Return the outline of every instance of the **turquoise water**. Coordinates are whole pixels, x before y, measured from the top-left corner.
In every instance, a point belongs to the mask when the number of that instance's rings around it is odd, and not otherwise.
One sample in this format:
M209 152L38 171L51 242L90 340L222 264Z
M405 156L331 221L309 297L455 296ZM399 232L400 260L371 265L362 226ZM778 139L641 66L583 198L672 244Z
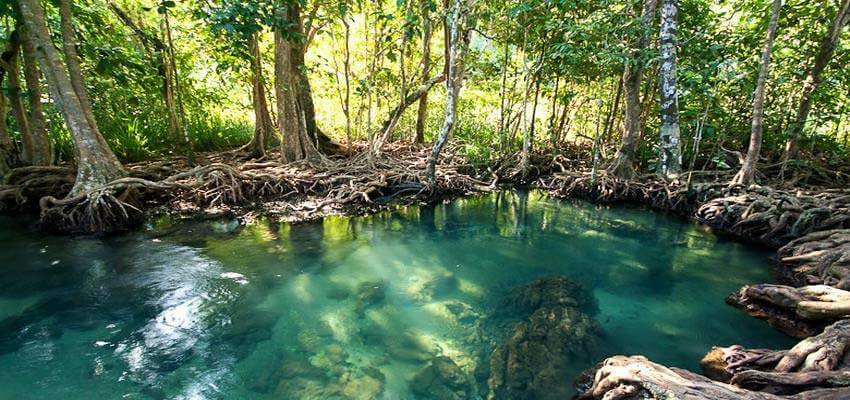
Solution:
M332 217L316 224L288 225L259 221L242 227L235 221L195 222L156 221L139 233L103 238L44 237L18 220L0 219L0 399L370 399L414 399L409 382L435 354L449 357L486 391L486 376L475 375L492 348L475 333L507 290L539 277L563 275L583 286L599 305L592 317L602 326L598 347L569 361L577 372L614 353L642 354L664 364L698 370L698 361L712 345L742 344L749 347L785 348L792 342L765 325L723 304L724 296L745 284L770 281L767 252L714 236L701 227L672 217L632 208L604 208L546 198L536 194L506 192L450 202L433 208L409 207L396 212L356 218Z

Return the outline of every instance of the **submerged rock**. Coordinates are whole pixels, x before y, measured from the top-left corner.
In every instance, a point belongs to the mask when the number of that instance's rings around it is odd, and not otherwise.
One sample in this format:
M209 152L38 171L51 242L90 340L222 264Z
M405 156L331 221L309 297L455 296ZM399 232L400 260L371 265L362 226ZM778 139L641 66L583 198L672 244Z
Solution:
M384 336L384 347L386 351L392 358L402 360L417 362L425 362L432 358L437 350L434 346L423 338L421 334L414 331L406 331L400 335Z
M345 399L356 400L369 400L378 398L384 389L385 377L380 371L375 368L369 368L355 373L347 372L343 373L338 382L341 388L342 393Z
M495 347L490 357L488 387L488 399L565 399L570 397L572 389L570 382L578 361L584 361L601 333L599 325L581 309L595 309L595 301L576 284L563 277L539 279L512 291L506 298L504 303L509 309L522 314L532 310L531 315L514 326L510 335L503 343Z
M473 397L473 386L464 371L451 359L447 357L442 356L434 358L423 368L416 373L411 381L410 386L412 392L417 395L428 399L439 400L459 400L468 399Z
M501 304L504 312L529 315L539 308L557 306L571 307L578 308L586 312L596 312L596 300L579 285L564 277L555 276L537 279L527 284L514 289L504 298Z
M375 281L373 282L364 282L359 285L356 294L356 310L358 314L362 314L366 309L381 302L385 299L386 291L386 284L382 281Z

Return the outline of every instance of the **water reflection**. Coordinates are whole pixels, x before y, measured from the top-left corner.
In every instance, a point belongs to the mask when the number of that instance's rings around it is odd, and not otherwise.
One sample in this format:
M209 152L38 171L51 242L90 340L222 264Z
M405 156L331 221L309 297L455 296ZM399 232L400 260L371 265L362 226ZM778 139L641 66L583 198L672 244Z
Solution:
M713 237L697 226L641 210L601 207L551 200L533 192L502 192L423 208L414 206L362 218L329 217L318 223L290 225L263 221L243 227L238 220L207 222L154 221L146 232L115 238L45 238L7 219L0 230L0 264L7 268L0 277L0 398L36 393L38 398L214 399L415 398L423 377L437 369L446 381L427 390L449 388L452 375L475 386L464 393L486 394L489 355L494 345L511 330L516 319L493 319L495 306L508 290L538 277L559 275L581 284L597 300L598 312L592 316L605 331L604 345L586 355L593 360L618 352L646 354L658 361L691 369L710 345L735 343L751 337L748 346L785 347L789 342L765 326L722 305L723 296L743 284L768 280L764 253ZM576 371L588 362L575 360Z

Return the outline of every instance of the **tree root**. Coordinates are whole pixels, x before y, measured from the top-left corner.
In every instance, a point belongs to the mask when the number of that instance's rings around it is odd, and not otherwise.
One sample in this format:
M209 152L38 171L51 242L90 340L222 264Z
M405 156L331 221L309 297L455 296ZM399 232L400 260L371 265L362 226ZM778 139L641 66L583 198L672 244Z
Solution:
M579 399L592 400L650 399L665 400L670 399L693 400L815 400L836 400L850 398L850 388L844 387L808 390L798 394L787 396L749 390L734 385L713 381L703 376L676 368L668 368L652 362L641 356L628 357L622 356L615 356L604 361L600 368L596 371L593 384L589 389L580 395Z
M799 288L781 285L761 284L744 287L727 298L727 303L743 310L750 315L760 319L765 319L770 324L790 336L801 338L811 336L818 333L829 323L850 316L850 292L824 285L807 286Z
M769 244L779 245L813 232L836 229L850 228L850 190L842 189L835 189L812 192L774 190L766 187L746 189L743 193L712 199L698 208L696 215L698 220L706 224L743 237L756 239Z
M428 185L422 173L427 159L427 149L395 144L388 145L380 158L361 156L343 159L331 159L311 164L307 162L284 163L272 160L245 162L235 152L228 158L220 154L198 156L198 166L189 169L186 159L178 158L128 166L130 176L109 183L90 192L70 198L59 198L66 191L50 190L40 196L41 221L48 227L62 231L81 232L102 232L127 229L139 222L145 208L164 206L182 211L216 213L237 209L259 209L272 214L297 214L302 221L328 214L379 208L390 202L435 200L447 196L491 190L495 184L475 178L475 170L449 151L441 161L436 186ZM35 180L22 178L10 185L0 187L0 199L8 198L10 202L28 202L31 197L22 192ZM73 175L70 169L60 168L38 176L40 180L72 183Z
M778 253L780 262L786 279L796 286L823 284L850 291L850 229L841 229L839 230L830 230L812 233L792 241L780 249Z
M706 376L744 388L774 393L791 394L817 387L839 387L850 386L850 321L842 320L827 327L823 333L803 340L789 350L778 351L762 349L746 349L740 346L716 347L704 357L701 363Z

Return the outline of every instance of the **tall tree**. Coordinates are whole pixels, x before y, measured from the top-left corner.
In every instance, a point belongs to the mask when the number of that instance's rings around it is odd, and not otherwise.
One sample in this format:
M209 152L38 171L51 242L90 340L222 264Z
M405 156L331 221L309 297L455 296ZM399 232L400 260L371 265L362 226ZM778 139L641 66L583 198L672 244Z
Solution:
M296 1L289 1L277 9L280 20L288 21L291 31L287 31L285 27L276 27L274 34L275 42L275 85L278 115L278 128L282 136L283 159L287 161L307 160L316 161L322 157L319 151L320 144L315 140L315 121L312 98L304 68L304 34L299 5ZM311 124L314 134L311 136Z
M54 160L52 145L48 134L47 127L42 105L42 95L41 82L35 52L35 48L28 35L24 34L21 41L24 69L24 75L27 86L27 97L29 101L29 132L30 138L24 143L29 143L32 148L26 151L30 156L29 162L33 165L40 166L51 165Z
M301 13L301 6L299 0L286 0L274 11L282 23L276 23L274 28L275 42L275 88L278 112L278 129L282 135L283 157L289 161L319 158L321 153L335 153L339 151L339 146L323 133L317 126L312 93L305 63L305 28Z
M167 55L168 49L164 42L156 35L148 32L124 10L111 1L106 2L110 9L126 26L132 30L148 56L156 66L158 76L162 79L161 93L167 117L167 127L168 137L173 145L177 145L183 142L179 121L175 96L174 81Z
M822 74L831 59L843 29L850 21L850 0L843 0L826 34L821 41L813 64L808 70L806 78L803 84L801 98L794 122L790 126L790 136L786 144L783 160L795 158L798 152L798 141L805 127L812 105L812 98L822 81Z
M19 0L19 5L23 21L26 26L26 32L35 47L37 57L53 97L63 116L74 141L77 171L75 183L69 195L74 196L92 191L113 180L125 175L125 171L105 140L100 134L94 121L88 118L83 104L69 75L69 68L63 65L49 34L43 10L39 0ZM71 38L63 37L63 41L74 40Z
M21 160L26 163L32 162L33 157L34 145L31 132L28 115L24 106L20 77L20 71L19 56L21 53L21 27L12 31L9 36L7 46L0 57L0 62L8 79L7 92L13 117L15 118L22 145Z
M760 156L762 140L766 83L769 72L773 44L777 35L779 17L782 4L782 0L773 0L771 15L761 56L756 87L753 98L751 131L748 150L740 169L733 179L732 183L747 186L753 184L758 160Z
M463 21L468 7L467 0L454 0L453 5L447 18L448 28L447 67L446 74L447 96L444 123L434 144L426 166L426 180L432 186L436 184L436 163L444 146L453 132L456 121L457 104L463 80L463 61L466 45L466 33L461 33Z
M246 146L255 157L262 157L266 155L266 144L270 135L274 133L274 126L268 106L265 84L263 77L262 57L259 44L259 33L254 33L249 38L248 45L249 49L250 67L251 68L250 77L252 88L252 101L255 120L255 125L254 134L250 143Z
M4 94L0 92L0 178L6 174L14 163L15 147L10 135L6 119L7 115L6 104L6 98ZM5 74L5 69L0 68L0 86L2 86Z
M641 31L632 49L631 56L624 69L623 82L625 97L625 127L621 144L612 162L608 168L609 172L616 176L627 178L633 177L635 173L633 165L638 141L641 135L641 114L640 91L646 59L644 52L648 45L650 37L650 29L657 5L657 0L644 0L640 21Z
M430 44L432 35L431 20L431 14L432 0L421 0L422 36L422 57L421 64L422 72L421 72L423 83L427 80L430 74L431 66L431 59ZM416 125L416 130L414 142L418 144L424 143L424 135L427 116L427 109L428 97L426 92L419 100Z
M677 54L677 0L661 0L660 64L660 86L661 99L660 106L661 116L660 139L660 154L659 173L668 178L676 178L681 171L682 158L681 153L680 130L678 116L678 100L676 80Z

